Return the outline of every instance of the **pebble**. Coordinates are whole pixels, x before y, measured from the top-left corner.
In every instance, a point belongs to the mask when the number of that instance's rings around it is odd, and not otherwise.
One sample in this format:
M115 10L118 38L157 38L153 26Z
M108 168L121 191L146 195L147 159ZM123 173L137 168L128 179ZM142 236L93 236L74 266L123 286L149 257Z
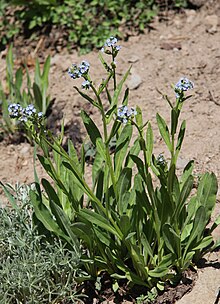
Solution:
M217 32L218 22L219 24L218 16L216 15L210 15L206 16L204 20L207 28L206 27L207 32L211 33L212 34L216 33Z
M30 146L28 145L23 146L20 150L20 154L21 154L25 155L29 153L30 149Z
M139 61L141 59L136 55L132 55L128 58L128 62L131 63L135 63Z
M130 90L134 90L138 88L142 83L142 79L140 75L136 72L137 71L133 69L132 68L131 73L129 77L129 80L127 81L127 85Z

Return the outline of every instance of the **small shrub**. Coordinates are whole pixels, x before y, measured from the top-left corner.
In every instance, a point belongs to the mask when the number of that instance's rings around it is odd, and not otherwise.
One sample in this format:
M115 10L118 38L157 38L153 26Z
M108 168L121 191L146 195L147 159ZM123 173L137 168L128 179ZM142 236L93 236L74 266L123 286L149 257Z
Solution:
M7 195L14 208L8 207L0 208L0 275L1 279L0 286L0 303L59 303L65 299L65 303L74 303L78 300L80 301L77 291L77 284L74 278L79 266L79 257L69 250L58 240L53 237L47 238L40 235L34 222L33 215L33 210L29 200L29 191L31 187L24 185L18 186L14 189L8 185L3 185Z

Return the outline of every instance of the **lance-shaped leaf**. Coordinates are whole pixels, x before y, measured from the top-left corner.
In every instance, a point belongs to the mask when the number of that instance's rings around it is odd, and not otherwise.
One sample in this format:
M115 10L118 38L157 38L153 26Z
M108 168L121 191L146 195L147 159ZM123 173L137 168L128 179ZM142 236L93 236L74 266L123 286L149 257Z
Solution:
M210 173L205 173L202 177L199 183L197 194L197 198L200 204L205 207L206 213L206 224L210 217L216 202L216 197L218 186L216 176L215 177L214 173L208 174Z
M177 257L180 257L180 236L178 236L176 232L175 232L170 224L167 223L163 225L163 236L165 243L167 247L171 252L172 253L176 254Z
M189 196L193 187L193 183L194 181L193 176L189 176L187 180L185 182L180 193L179 198L178 200L176 209L174 213L174 219L176 218L178 221L181 212L187 199Z
M172 151L172 147L170 139L170 135L168 126L166 124L165 120L157 113L156 117L159 130L162 137L170 152Z
M180 128L178 136L178 139L176 147L176 154L177 156L181 148L183 141L185 133L186 125L186 121L184 120L181 125Z
M193 223L193 227L192 229L188 240L184 251L184 255L185 257L189 250L195 247L201 241L202 235L206 226L206 211L204 206L201 206L197 209Z
M137 116L136 114L135 119L137 126L141 129L143 126L143 120L141 108L138 106L136 106Z
M95 101L89 96L81 91L76 87L74 87L81 96L88 101L94 106L98 108L100 108L97 102Z
M152 128L150 122L148 124L146 136L146 140L147 154L147 161L149 167L151 164L153 149L153 133Z
M96 142L97 138L101 138L101 134L100 134L99 130L91 118L85 111L81 111L81 116L86 129L89 136L91 140L94 145L95 146L96 146Z
M112 99L112 103L113 105L117 105L118 103L118 99L122 89L123 85L127 78L130 72L131 66L126 73L124 75L122 79L117 86Z
M127 206L128 202L128 195L126 195L127 191L129 191L131 186L132 170L131 168L123 168L123 169L120 174L117 184L118 198L119 196L118 203L118 209L120 214L123 214L124 210L126 210L125 206Z
M58 223L60 223L62 225L63 229L67 234L69 237L69 242L72 246L75 252L79 255L80 251L79 246L79 242L76 236L73 232L70 221L64 211L52 200L50 200L50 206L53 213Z
M122 131L118 139L116 144L116 148L114 158L115 173L116 179L116 181L119 177L120 172L127 153L128 146L131 139L132 133L132 126L130 125L126 125Z
M38 85L34 82L33 85L33 91L35 100L35 104L38 111L41 111L43 107L43 100L41 91ZM44 113L45 115L45 112Z
M109 232L116 236L120 239L121 237L118 233L117 231L111 224L108 220L101 215L88 209L84 209L79 211L79 215L83 220L83 218L96 225L104 229L104 230Z
M48 230L54 233L58 236L62 237L64 239L69 243L70 243L70 239L67 234L63 232L63 231L59 226L55 220L54 217L51 212L44 204L42 201L42 198L40 194L32 190L30 190L30 196L31 202L34 208L34 211L36 216L42 223L45 227Z

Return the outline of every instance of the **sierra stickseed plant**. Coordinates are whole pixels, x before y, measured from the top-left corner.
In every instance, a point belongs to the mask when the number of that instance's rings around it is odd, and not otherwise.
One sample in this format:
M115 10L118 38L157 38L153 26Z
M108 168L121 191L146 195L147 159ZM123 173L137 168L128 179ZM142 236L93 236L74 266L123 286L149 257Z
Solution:
M192 192L194 183L193 168L193 160L188 163L181 174L177 175L176 165L185 135L186 121L180 121L182 108L189 98L188 91L193 89L193 83L185 77L181 78L174 87L174 102L166 97L171 114L171 122L169 127L161 115L157 113L156 118L160 134L170 156L166 160L163 154L154 156L154 137L150 120L144 121L140 107L133 108L128 105L129 97L129 89L125 90L123 95L123 85L129 75L130 67L119 81L116 75L116 58L121 49L115 37L109 37L98 55L106 74L98 88L94 83L90 74L90 64L85 60L78 64L73 64L68 72L73 82L77 78L82 79L82 89L75 88L83 98L98 110L102 119L102 133L89 114L82 110L81 117L95 151L94 161L92 165L92 186L85 172L85 150L83 144L79 158L72 142L68 142L68 152L61 147L61 139L53 138L44 126L36 113L32 117L29 124L24 121L24 125L30 130L34 140L43 150L37 157L53 182L53 186L46 178L37 183L37 191L31 190L31 199L36 217L43 225L46 232L51 231L67 244L75 254L79 254L83 267L87 274L82 280L95 280L103 272L107 272L118 285L122 279L131 285L143 285L150 289L155 286L163 290L165 283L179 281L182 274L190 265L194 265L203 254L216 248L220 244L213 241L212 231L219 225L220 217L207 229L216 202L217 182L214 173L205 173L200 178L197 191ZM110 151L110 143L112 139L116 140L114 151ZM109 88L112 82L113 94ZM107 99L108 107L103 105ZM52 148L53 156L48 152Z

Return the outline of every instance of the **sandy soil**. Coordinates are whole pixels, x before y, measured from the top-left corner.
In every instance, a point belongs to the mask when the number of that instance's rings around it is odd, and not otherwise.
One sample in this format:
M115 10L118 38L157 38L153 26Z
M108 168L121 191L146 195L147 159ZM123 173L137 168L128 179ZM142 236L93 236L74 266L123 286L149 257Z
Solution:
M156 18L152 25L154 29L140 36L131 37L128 42L120 42L123 47L117 59L119 76L132 64L131 74L126 84L131 88L129 105L133 106L137 105L141 107L146 120L151 119L155 135L155 155L164 151L160 143L160 137L155 124L156 111L169 120L169 107L157 92L156 88L174 98L173 92L170 85L177 82L181 76L185 76L192 80L195 85L192 98L184 104L182 118L187 120L187 130L184 145L178 165L181 170L189 159L195 159L195 171L199 174L206 171L214 171L220 183L220 56L220 1L216 0L212 5L206 5L198 11L192 10L184 11L178 15L170 14L165 22L160 22ZM84 133L79 116L81 108L85 106L85 101L77 95L73 88L76 83L66 73L68 66L83 59L88 60L91 64L91 73L99 84L102 68L97 59L98 53L95 51L85 56L78 57L77 53L69 54L64 50L61 54L55 54L52 59L50 78L50 87L51 97L56 99L53 108L54 113L63 113L67 125L71 126L73 139L78 142ZM32 147L26 143L16 145L3 142L0 145L0 180L13 184L20 182L30 183L34 180L33 171ZM218 251L207 257L206 267L199 269L199 277L192 292L181 299L178 303L183 304L190 303L215 304L216 293L220 285L220 255ZM91 110L94 119L100 123L100 119L95 111ZM38 166L39 177L45 175L42 169ZM217 202L216 215L220 213L220 204ZM4 65L4 58L0 58L0 65ZM220 229L214 235L220 238Z

